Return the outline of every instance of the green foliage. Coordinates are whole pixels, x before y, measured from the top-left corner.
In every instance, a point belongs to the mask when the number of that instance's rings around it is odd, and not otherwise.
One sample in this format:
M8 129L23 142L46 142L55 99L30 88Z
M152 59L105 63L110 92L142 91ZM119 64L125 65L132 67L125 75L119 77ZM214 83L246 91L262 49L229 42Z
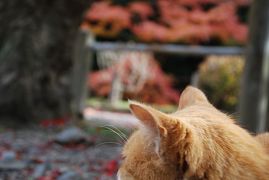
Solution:
M199 70L199 86L207 95L209 99L214 105L223 110L229 112L234 112L238 104L238 99L241 75L243 70L244 62L243 57L236 56L209 56L205 61L205 62L200 65Z

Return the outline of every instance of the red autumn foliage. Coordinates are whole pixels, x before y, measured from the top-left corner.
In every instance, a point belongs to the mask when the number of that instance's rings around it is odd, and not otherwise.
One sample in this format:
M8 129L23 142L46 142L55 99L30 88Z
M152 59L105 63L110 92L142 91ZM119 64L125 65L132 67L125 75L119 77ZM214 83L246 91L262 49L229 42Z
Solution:
M210 4L215 4L215 5L225 2L227 2L227 0L160 0L163 1L169 1L180 4L181 5L194 6ZM240 6L249 5L250 1L251 0L233 0L233 2L237 5L242 5Z
M145 42L178 43L198 44L201 43L208 42L213 39L225 44L233 42L237 44L244 44L247 39L247 27L245 23L240 22L237 13L237 9L240 7L250 5L250 0L157 0L157 5L160 12L160 17L157 19L152 19L154 12L153 7L146 1L132 1L127 6L113 5L108 2L110 1L98 1L93 4L86 14L85 19L80 28L89 29L98 36L105 37L115 37L120 34L123 30L127 29L139 40ZM139 17L139 21L133 19L137 14ZM208 9L204 8L208 5Z
M236 12L236 8L233 2L223 3L213 8L207 12L198 7L194 8L192 11L188 11L180 6L175 6L172 2L166 1L159 1L160 3L161 11L163 15L163 21L169 24L170 26L169 30L166 31L167 34L166 39L170 42L185 42L193 44L196 44L200 42L205 42L213 38L220 40L224 43L228 43L230 40L234 40L241 44L246 43L247 33L247 26L239 22L237 16L235 16ZM150 37L153 39L158 40L158 38ZM145 34L148 32L144 31L143 33ZM142 38L145 36L139 36ZM152 36L155 34L151 34Z
M130 16L131 16L130 12L126 9L120 6L114 6L112 5L108 2L99 2L93 4L90 10L86 13L85 17L85 21L83 24L83 28L88 27L93 32L97 35L106 36L116 36L122 29L127 28L130 26L131 22Z
M118 161L116 160L111 160L107 162L106 163L104 166L104 171L106 175L111 176L112 176L117 172L118 168Z
M44 176L42 176L36 179L41 180L54 180L58 179L58 178L61 174L60 170L56 169L54 170L51 171L51 172Z
M158 41L159 42L166 42L168 39L168 33L169 29L166 27L151 21L145 21L141 23L132 27L132 31L136 34L139 39L141 39L146 42Z
M161 1L159 0L158 2L158 6L160 10L161 16L162 14L161 18L164 22L168 22L168 24L170 20L173 19L175 20L181 18L179 19L183 19L189 16L189 11L185 8L182 6L171 1Z
M63 117L63 118L47 119L43 120L40 122L40 126L44 128L55 127L62 127L66 125L69 120L69 118Z
M172 78L164 73L157 62L153 60L149 60L149 65L147 71L150 72L150 76L147 76L143 85L142 88L133 90L133 91L129 90L125 90L123 95L125 99L134 99L145 102L149 103L164 104L176 104L179 98L179 93L172 88L173 80ZM130 79L131 73L130 75L131 64L130 60L126 60L120 62L120 63L109 68L95 72L89 74L89 79L88 84L91 90L98 96L107 96L110 94L112 87L112 81L114 73L118 70L119 66L123 69L123 73L119 75L123 84L128 84L131 78Z
M173 43L176 39L176 41L182 41L191 44L196 44L202 41L208 41L212 35L212 29L211 27L204 24L199 25L193 24L191 24L187 22L182 22L180 23L175 23L173 26L173 30L171 34L171 39L172 41ZM182 31L178 31L175 29L179 28L183 30ZM172 39L173 38L174 36L174 39Z
M128 7L128 8L130 12L139 14L142 19L146 19L147 18L153 14L153 11L149 4L145 2L133 2L129 4Z

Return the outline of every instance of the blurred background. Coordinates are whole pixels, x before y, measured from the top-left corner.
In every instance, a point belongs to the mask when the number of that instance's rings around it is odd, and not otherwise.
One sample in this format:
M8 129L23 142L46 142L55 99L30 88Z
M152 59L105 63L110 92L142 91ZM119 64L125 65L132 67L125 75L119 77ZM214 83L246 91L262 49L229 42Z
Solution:
M0 179L58 179L62 180L73 179L114 179L120 159L121 148L129 134L137 127L137 121L128 111L128 98L149 104L165 112L175 112L182 91L188 85L193 85L204 91L208 98L217 108L230 115L246 128L254 133L268 130L268 111L269 27L269 1L265 0L100 0L42 0L38 1L2 0L0 4L0 133Z

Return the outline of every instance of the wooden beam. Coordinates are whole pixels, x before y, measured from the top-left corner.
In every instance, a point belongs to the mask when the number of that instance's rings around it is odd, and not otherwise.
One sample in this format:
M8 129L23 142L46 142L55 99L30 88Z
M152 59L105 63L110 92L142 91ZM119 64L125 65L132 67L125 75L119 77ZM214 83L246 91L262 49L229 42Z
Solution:
M249 43L246 49L246 61L242 84L241 88L240 99L240 122L249 130L253 132L262 132L269 129L268 128L269 121L268 116L268 88L269 82L268 80L269 76L267 72L269 69L268 48L266 48L269 38L269 0L254 0L252 3L250 15L250 24Z

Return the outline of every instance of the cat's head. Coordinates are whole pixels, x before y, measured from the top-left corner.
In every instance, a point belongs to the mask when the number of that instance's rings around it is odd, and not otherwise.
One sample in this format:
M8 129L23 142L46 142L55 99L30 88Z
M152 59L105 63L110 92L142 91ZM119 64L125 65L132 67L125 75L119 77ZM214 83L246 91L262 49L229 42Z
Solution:
M149 106L136 102L130 101L130 109L134 116L136 116L140 121L142 125L138 130L134 132L125 145L122 153L123 157L123 161L121 167L118 172L118 179L123 180L141 180L145 179L150 180L162 180L167 179L172 180L182 178L184 173L188 170L196 168L195 166L201 162L201 156L203 156L203 152L198 148L202 142L200 142L196 132L198 131L190 122L186 121L186 117L180 118L179 112L188 107L196 104L200 106L206 106L210 108L212 107L203 93L198 89L191 87L187 87L181 95L178 111L172 114L165 114ZM189 163L191 160L192 164Z

